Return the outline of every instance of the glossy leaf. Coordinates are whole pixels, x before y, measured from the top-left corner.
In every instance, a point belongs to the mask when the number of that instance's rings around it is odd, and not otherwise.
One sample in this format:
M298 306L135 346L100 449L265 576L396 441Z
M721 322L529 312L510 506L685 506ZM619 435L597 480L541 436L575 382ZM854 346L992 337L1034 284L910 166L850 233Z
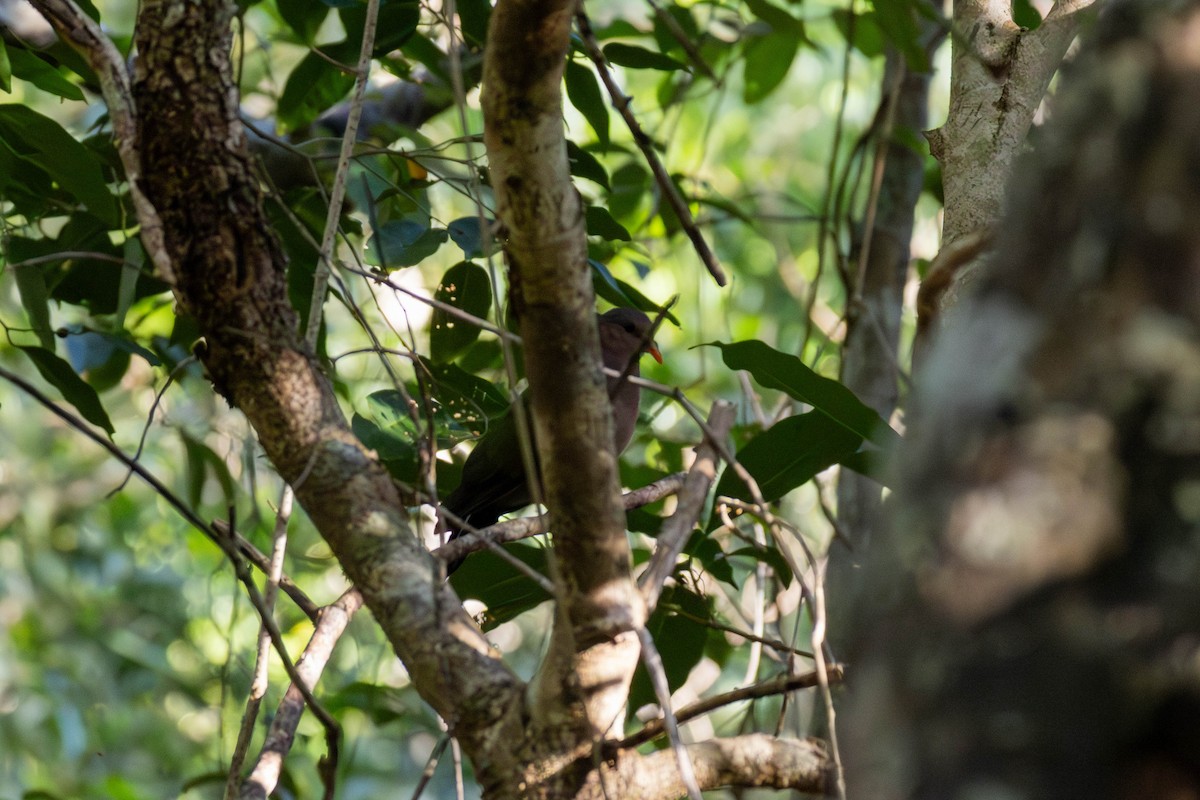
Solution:
M427 227L411 219L389 221L373 234L369 241L365 259L369 264L391 270L415 265L436 252L450 237L446 230Z
M482 319L486 318L491 307L492 293L488 272L482 267L467 260L448 269L440 281L435 293L435 299ZM480 328L439 308L435 308L432 316L431 339L431 354L434 362L446 362L456 357L477 340L481 332Z
M99 157L73 137L56 122L23 105L5 104L0 106L0 143L20 158L27 160L44 170L64 189L86 206L90 212L112 228L119 223L114 199L107 186Z
M599 142L603 145L607 145L609 141L609 122L608 107L595 74L590 68L572 60L568 60L565 69L565 81L568 98L573 106L582 114L594 131Z
M891 448L900 438L876 412L857 398L853 392L837 381L819 375L796 357L776 350L757 340L731 344L715 342L709 344L720 349L724 363L732 370L747 370L761 386L783 391L793 398L812 406L816 412L822 414L860 439L865 439L885 448Z
M736 452L736 458L755 480L766 502L774 501L808 481L821 471L854 454L862 443L862 437L819 412L814 411L784 419L757 436ZM717 486L717 494L749 501L754 500L749 489L733 469L726 468Z
M69 100L84 101L85 97L81 89L61 74L59 70L28 50L13 47L7 54L12 76L25 81L44 91ZM4 91L11 91L8 87Z
M595 205L586 207L586 225L588 234L599 236L606 240L631 241L632 237L628 230L614 219L607 209Z
M67 402L74 406L84 419L101 428L111 435L115 430L94 389L83 380L71 367L68 363L47 349L31 346L20 346L19 349L28 357L45 380L55 386Z

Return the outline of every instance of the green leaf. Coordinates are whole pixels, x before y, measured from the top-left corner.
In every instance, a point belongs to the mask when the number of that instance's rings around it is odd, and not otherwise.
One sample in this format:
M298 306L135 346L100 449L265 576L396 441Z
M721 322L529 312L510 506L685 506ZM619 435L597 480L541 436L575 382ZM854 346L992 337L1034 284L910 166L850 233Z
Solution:
M753 477L766 502L774 501L806 482L821 471L854 454L862 443L862 437L819 412L814 411L782 420L750 441L736 453L737 460ZM750 490L733 469L726 469L717 487L716 494L753 502Z
M411 0L383 0L378 11L376 37L373 44L372 57L379 59L400 48L407 42L416 30L420 17L420 4ZM340 8L338 12L347 35L346 41L338 45L354 55L347 55L345 63L353 63L357 61L362 45L362 37L366 16L366 3L359 2Z
M607 145L609 141L609 122L608 107L604 100L598 81L593 70L569 59L566 64L565 79L567 94L570 101L581 113L595 132L598 141L603 145Z
M770 25L773 30L780 33L788 33L798 40L804 36L804 24L785 10L774 5L766 0L745 0L747 6L758 19Z
M117 296L117 308L115 314L115 325L122 328L129 309L137 296L137 286L145 261L145 254L142 248L140 238L130 238L125 242L123 250L123 262Z
M391 270L415 265L436 252L449 237L447 230L430 228L410 218L386 222L370 238L365 259L369 264Z
M216 479L222 491L225 508L236 498L236 486L225 461L206 444L185 433L181 433L181 438L184 445L187 462L188 497L190 505L194 507L199 506L203 499L203 490L210 474Z
M276 109L277 118L283 128L290 130L308 122L325 110L342 100L353 86L355 76L336 67L327 59L310 52L297 65L289 75ZM331 48L324 48L331 58L337 57L328 52Z
M572 141L568 140L567 145L567 152L571 174L575 176L585 178L598 184L606 189L610 188L607 172L597 159L590 153L582 149Z
M11 80L12 74L12 69L6 45L2 39L0 39L0 90L10 94L12 90Z
M43 378L58 389L66 401L76 408L82 417L89 422L102 428L111 435L115 430L97 395L96 391L77 375L68 363L47 349L31 346L18 346L20 350L30 359Z
M18 157L34 164L46 171L59 185L85 205L91 213L112 228L119 224L116 204L105 180L100 161L96 154L74 138L56 122L23 105L5 104L0 106L0 142Z
M855 14L843 9L838 9L833 12L833 20L837 28L850 44L870 59L883 55L885 48L884 34L877 21L874 13Z
M435 292L435 299L475 316L485 320L491 307L492 293L488 272L482 267L467 260L447 269ZM481 329L436 307L433 312L431 334L431 354L434 361L445 362L453 359L478 339Z
M25 81L48 93L73 101L82 101L86 99L81 89L61 74L58 69L29 51L22 49L14 49L8 52L12 75ZM11 91L6 85L5 91ZM0 65L1 73L4 65Z
M786 77L798 51L800 39L791 33L774 31L766 35L748 40L745 46L745 59L743 97L746 103L753 104L764 99L781 84Z
M658 605L646 624L646 628L658 646L669 689L673 692L683 685L690 673L703 656L710 629L695 619L706 620L712 619L708 600L680 585L664 588ZM657 702L657 697L643 665L638 666L630 691L629 714L633 714L642 706Z
M612 176L612 188L610 192L608 206L611 214L617 219L628 221L639 208L647 195L651 184L651 174L636 161L631 161L617 168Z
M639 46L620 43L611 43L603 47L603 51L606 58L610 63L629 68L669 71L686 70L686 65L675 59L657 52Z
M586 208L586 226L588 235L595 235L610 241L631 241L632 237L628 230L614 219L606 208L593 205Z
M887 37L905 58L908 68L914 72L925 73L931 69L927 53L922 45L912 0L873 0L879 26Z
M759 341L753 340L730 344L715 342L708 344L721 349L724 363L732 370L747 370L761 386L783 391L795 399L808 404L859 438L868 440L886 449L895 445L900 437L876 412L857 398L852 391L837 381L820 376L796 357L776 350Z
M49 307L49 293L46 283L44 269L39 265L19 265L14 270L17 287L21 302L29 319L30 324L43 348L53 352L55 346Z
M657 314L660 310L659 306L631 285L614 277L605 264L590 258L588 262L593 269L593 288L599 296L616 306L624 306L636 308L652 315ZM665 317L678 327L681 323L669 310Z
M480 600L488 607L478 620L482 629L488 631L551 598L540 586L501 557L488 551L480 551L470 555L449 580L459 598ZM516 543L503 546L509 553L541 574L548 574L547 552L544 548Z
M477 216L461 217L448 223L446 229L450 239L463 251L464 257L468 259L490 254L494 246L489 227L492 220L482 220Z
M314 3L309 0L277 0L276 6L281 16L302 43L309 45L313 44L316 34L329 12L329 7L321 3Z

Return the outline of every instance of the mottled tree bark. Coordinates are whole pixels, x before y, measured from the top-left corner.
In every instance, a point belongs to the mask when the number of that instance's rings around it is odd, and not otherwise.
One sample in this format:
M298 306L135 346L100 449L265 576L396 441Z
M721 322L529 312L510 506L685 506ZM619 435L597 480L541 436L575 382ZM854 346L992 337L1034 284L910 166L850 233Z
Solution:
M1200 644L1200 513L1194 491L1200 476L1200 230L1193 221L1200 215L1200 57L1200 2L1114 6L1099 36L1065 78L1055 116L1017 182L991 267L981 275L977 292L954 311L921 379L887 558L874 561L866 579L875 626L850 658L855 667L842 724L851 795L884 798L995 796L1062 798L1194 797L1200 790Z

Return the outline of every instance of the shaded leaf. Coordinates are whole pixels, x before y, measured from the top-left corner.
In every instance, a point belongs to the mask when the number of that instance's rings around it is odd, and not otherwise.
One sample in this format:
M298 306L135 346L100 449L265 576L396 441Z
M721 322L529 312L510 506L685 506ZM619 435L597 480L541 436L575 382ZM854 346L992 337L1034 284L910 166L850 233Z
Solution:
M615 278L604 264L593 259L588 259L593 271L593 286L598 295L614 305L633 307L652 315L658 314L660 307L627 282ZM678 327L681 323L669 310L665 317Z
M14 48L8 52L11 75L28 82L44 91L69 100L84 101L85 97L81 89L64 76L54 67L28 50ZM5 91L12 90L6 85ZM0 65L1 72L4 65Z
M866 439L886 449L894 445L900 436L872 409L857 398L852 391L839 382L820 376L796 357L776 350L757 340L730 344L715 342L709 344L721 349L723 361L731 369L748 371L761 386L783 391L793 398L810 405L818 412L861 439Z
M450 239L464 252L464 258L468 259L487 255L492 251L494 244L490 234L490 226L491 220L482 220L477 216L469 216L454 220L447 224L446 229Z
M639 46L621 43L611 43L603 47L603 52L607 60L613 64L624 67L639 69L653 69L667 71L687 70L686 65L676 59Z
M593 181L606 189L610 188L608 175L606 170L592 154L582 149L572 141L568 140L567 145L567 152L570 171L572 175Z
M44 269L39 265L21 265L12 270L15 274L16 283L22 306L25 310L32 328L44 348L53 352L54 346L54 339L49 308L49 294L45 279Z
M428 227L410 218L395 220L384 223L370 238L365 259L369 264L390 270L415 265L436 252L449 237L447 230Z
M844 9L836 9L833 13L833 21L840 32L852 46L859 50L864 55L871 58L883 55L885 46L884 35L873 13L854 14Z
M539 585L496 554L486 551L471 554L449 580L460 599L474 598L484 603L488 608L477 620L486 632L551 598ZM543 575L548 573L547 556L544 548L518 543L503 546L510 554Z
M96 391L81 378L68 363L47 349L31 346L17 347L28 357L45 380L55 386L67 402L74 406L85 420L102 428L111 435L115 430L97 395Z
M282 128L290 130L310 121L323 111L341 101L353 87L354 76L334 66L329 60L314 53L309 53L296 66L289 75L276 108L277 119ZM330 58L337 58L334 54L328 52L330 48L325 49Z
M89 149L75 139L56 122L23 105L5 104L0 106L0 143L21 159L29 161L44 170L64 189L80 201L95 216L112 228L119 224L115 200L109 190L102 171L100 159Z
M784 419L757 436L736 452L736 458L755 480L766 502L774 501L806 482L821 471L854 454L862 442L862 437L819 412L814 411ZM749 489L733 469L726 469L717 487L716 494L752 501Z
M664 587L658 606L645 624L660 652L669 689L673 692L683 685L690 673L703 656L710 629L696 619L707 620L712 617L708 602L705 598L680 585ZM630 689L629 710L630 716L644 705L658 703L644 665L639 664Z
M492 293L488 272L482 267L467 260L448 269L442 278L435 293L435 299L482 319L486 318L491 307ZM451 315L439 308L435 308L432 316L431 339L431 354L434 361L443 362L453 359L478 339L481 330L478 326Z
M925 73L930 70L929 58L920 41L920 32L918 27L912 0L873 0L877 21L884 34L903 55L910 71Z
M591 205L586 208L586 226L588 235L597 235L604 239L612 241L631 241L632 237L628 230L614 219L607 209L600 206Z

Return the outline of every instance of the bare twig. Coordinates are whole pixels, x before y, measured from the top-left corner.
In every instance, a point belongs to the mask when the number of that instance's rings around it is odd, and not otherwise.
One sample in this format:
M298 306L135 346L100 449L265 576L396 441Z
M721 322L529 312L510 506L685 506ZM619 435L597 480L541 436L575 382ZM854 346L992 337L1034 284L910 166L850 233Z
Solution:
M174 267L166 248L162 224L157 211L141 190L142 167L135 106L128 71L123 57L98 23L89 17L71 0L33 0L33 6L50 21L62 39L81 54L96 74L105 101L112 126L114 143L130 187L130 195L141 227L140 238L160 277L172 286L176 283Z
M380 0L368 0L359 59L356 72L354 94L350 105L335 174L320 252L314 275L313 289L305 333L305 343L315 352L326 290L332 266L333 248L345 194L349 163L356 140L369 73Z
M675 716L677 723L683 723L704 715L718 708L738 702L771 696L817 686L819 678L815 671L800 675L784 675L750 686L741 688L701 700L678 711ZM663 719L653 719L639 731L608 746L614 751L633 748L652 740L666 732ZM830 682L839 684L843 677L843 670L840 665L830 667L827 677Z
M688 473L674 514L663 523L653 556L638 582L646 603L647 614L652 613L661 594L664 583L674 569L676 560L686 544L700 514L715 476L717 467L716 447L706 438L697 449L697 457ZM713 407L708 420L708 429L714 436L723 439L728 437L735 415L733 405L719 400Z
M240 797L244 800L265 800L277 786L284 758L290 750L298 723L305 706L303 693L294 682L288 689L280 702L257 761L249 776L242 786ZM363 600L357 589L350 589L332 604L322 609L316 627L297 664L297 671L307 686L315 684L327 663L334 646L357 610L362 606Z
M261 704L269 686L267 673L271 643L268 631L263 625L260 629L253 677L236 744L231 759L225 794L226 800L232 800L236 797L241 769L248 751ZM290 486L285 485L281 493L280 502L273 533L272 552L264 599L268 609L273 611L281 577L287 538L287 527L291 515L294 497Z
M549 519L542 515L504 521L483 529L471 530L464 524L464 534L433 551L434 555L449 563L472 553L486 548L490 544L502 544L516 541L547 532L549 528ZM622 495L626 510L643 506L678 492L684 485L685 473L675 473L664 477L646 486Z
M639 626L637 631L642 650L642 659L650 678L663 715L662 722L676 756L680 775L684 784L687 788L690 800L702 800L701 794L691 760L680 738L677 721L672 709L670 693L661 657L648 630L643 626Z
M598 44L589 19L580 5L576 17L577 26L584 46L610 96L613 105L625 122L651 170L664 197L676 215L702 262L720 287L727 285L727 278L715 255L699 230L687 204L678 191L654 149L653 142L641 127L631 110L631 98L624 94L608 71L607 62Z

